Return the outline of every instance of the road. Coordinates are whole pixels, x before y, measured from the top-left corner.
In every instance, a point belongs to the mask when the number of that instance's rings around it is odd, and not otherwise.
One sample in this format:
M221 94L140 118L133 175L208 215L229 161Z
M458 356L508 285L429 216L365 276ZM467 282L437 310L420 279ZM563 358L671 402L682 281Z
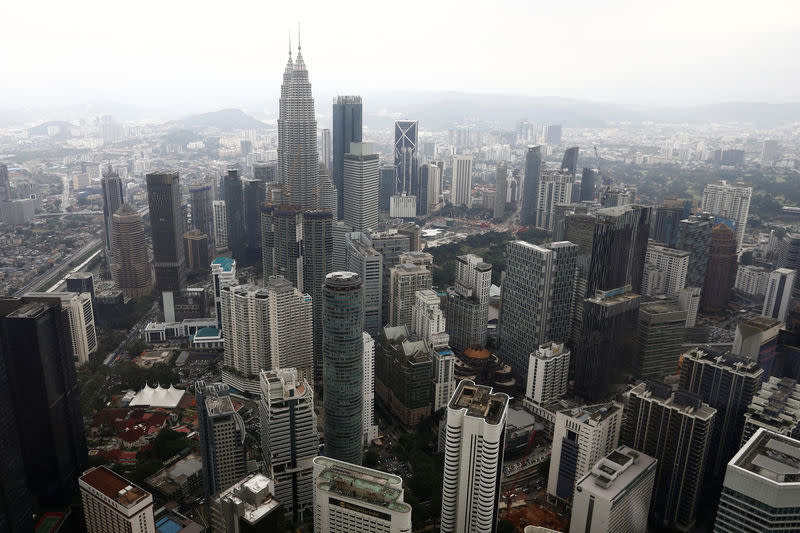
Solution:
M77 259L95 247L101 244L101 239L96 239L91 241L75 252L71 254L55 265L23 286L14 293L15 296L20 296L27 292L35 291L39 286L57 273L62 269L70 264L73 260Z

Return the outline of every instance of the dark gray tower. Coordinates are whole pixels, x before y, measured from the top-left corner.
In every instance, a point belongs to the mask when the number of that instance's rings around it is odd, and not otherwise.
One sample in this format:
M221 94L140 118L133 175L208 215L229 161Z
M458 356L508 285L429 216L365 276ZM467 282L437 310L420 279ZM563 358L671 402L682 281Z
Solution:
M580 194L580 201L594 201L596 197L597 176L597 172L592 169L584 167L582 172L582 176Z
M534 226L536 222L538 187L542 163L541 146L529 147L526 157L522 196L522 202L520 218L521 224L527 226Z
M8 172L8 168L6 164L0 164L0 201L7 201L11 199L11 193L10 182Z
M228 235L228 245L233 257L238 262L244 262L244 255L247 242L246 239L244 223L244 197L242 181L238 169L229 169L223 179L223 188L224 192Z
M568 170L573 177L577 170L578 157L579 153L579 147L575 146L566 149L562 161L561 168Z
M124 201L124 196L123 185L118 173L113 170L110 163L107 168L103 170L101 182L103 201L104 239L104 247L109 270L113 262L112 256L113 215L119 210Z
M146 175L153 253L153 261L156 289L161 293L167 291L172 292L182 290L186 282L185 252L183 244L184 223L181 208L181 196L178 172L158 172Z
M305 251L303 258L303 285L304 291L312 296L312 301L314 352L314 375L318 381L322 377L323 343L323 285L327 274L332 271L333 241L332 227L333 219L331 212L324 210L304 212L303 217L303 246Z
M360 96L339 96L334 99L333 106L333 130L332 134L333 160L332 179L337 192L338 218L342 219L344 211L344 155L350 151L350 142L362 142L362 100Z
M358 465L362 463L363 445L363 290L361 277L357 273L340 271L327 274L323 289L324 311L324 363L323 368L325 455L332 458Z

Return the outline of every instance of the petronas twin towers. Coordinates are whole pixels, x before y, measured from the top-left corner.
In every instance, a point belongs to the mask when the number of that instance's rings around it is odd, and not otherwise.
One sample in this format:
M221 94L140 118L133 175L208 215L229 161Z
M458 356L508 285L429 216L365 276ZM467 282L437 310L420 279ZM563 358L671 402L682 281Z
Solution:
M290 47L288 62L284 72L280 98L278 128L278 152L279 178L284 187L285 203L299 206L303 210L325 209L335 211L336 195L330 176L329 169L319 162L317 148L317 126L310 81L299 44L297 56L293 61Z

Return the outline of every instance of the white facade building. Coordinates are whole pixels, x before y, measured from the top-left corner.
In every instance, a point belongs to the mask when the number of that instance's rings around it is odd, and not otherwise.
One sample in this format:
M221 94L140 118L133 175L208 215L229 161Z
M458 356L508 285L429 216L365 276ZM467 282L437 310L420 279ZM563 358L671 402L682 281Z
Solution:
M464 205L469 208L471 205L472 179L473 163L473 156L469 155L453 155L453 161L450 200L454 206Z
M541 404L551 403L566 395L569 369L570 353L563 343L549 342L539 346L530 356L527 376L526 397L532 401Z
M765 268L752 265L738 265L737 272L734 288L745 296L750 298L757 299L763 298L766 293L771 271Z
M411 520L411 506L403 501L404 496L403 481L399 476L386 473L326 457L318 456L313 461L314 485L314 533L410 533L412 529Z
M543 171L538 184L538 191L536 213L536 227L548 231L552 231L554 227L554 205L562 203L570 203L573 192L575 176L569 172L557 171Z
M664 273L664 294L671 298L677 297L686 284L686 278L688 270L690 253L688 251L678 250L657 244L653 241L649 241L645 259L646 264L650 264L656 266L660 271Z
M227 249L228 245L228 234L226 208L225 201L215 200L213 203L213 218L214 240L216 248L219 251Z
M313 316L311 296L300 292L286 279L280 276L272 276L265 282L269 298L269 337L271 357L271 368L296 368L301 378L313 382Z
M270 478L275 482L275 497L282 503L285 516L293 522L301 522L313 512L313 458L317 455L319 442L316 417L313 402L313 391L307 380L299 377L295 368L260 371L260 393L259 408L262 450Z
M354 228L354 231L366 231L370 229L377 229L378 219L379 156L373 149L373 143L352 142L349 148L349 153L344 155L343 168L343 184L345 197L343 218L346 223Z
M236 260L226 257L218 257L213 260L211 264L211 268L212 290L214 295L216 319L216 328L222 332L222 311L221 288L238 283L236 276Z
M87 533L156 533L153 510L153 499L152 495L104 466L98 466L87 470L79 479L79 485Z
M752 187L741 183L732 185L723 180L718 183L710 184L705 187L702 200L702 211L735 221L735 232L738 248L741 249L748 217L752 193Z
M390 197L390 218L416 218L416 203L417 199L416 196L402 194L404 195L394 195Z
M439 205L441 201L442 168L434 164L428 164L428 171L427 194L427 212L429 213L435 210Z
M445 533L493 532L497 518L497 505L499 498L504 436L510 397L503 393L493 393L491 387L477 385L469 380L461 380L447 408L445 436L445 458L440 532Z
M364 374L363 385L363 419L364 441L366 447L374 440L378 438L378 427L375 423L374 409L375 385L375 341L369 333L363 331L363 370Z
M649 507L655 479L656 459L626 446L620 446L595 464L590 472L581 478L577 484L574 497L570 525L570 533L638 533L647 531Z
M621 428L623 411L622 406L614 402L558 411L556 415L547 490L548 496L570 501L573 494L575 485L600 459L615 449L618 445Z
M274 520L274 514L280 509L282 502L275 497L275 485L273 480L262 474L256 473L247 476L221 491L210 501L211 513L211 527L208 533L238 533L243 530L248 531L257 531L263 526Z
M767 316L778 320L782 323L785 323L793 288L796 283L796 271L785 268L780 268L770 273L765 293L765 298L762 313L763 316Z
M699 309L699 305L701 292L701 288L697 287L686 287L679 292L678 298L680 309L687 312L687 317L685 325L688 328L695 327L697 315Z
M446 321L443 313L440 307L440 298L436 292L431 289L416 291L414 307L412 311L413 324L411 329L417 337L430 343L434 335L445 333Z
M390 269L389 318L389 324L393 326L405 325L409 331L413 330L413 310L416 300L416 292L421 290L430 289L432 284L432 275L428 268L410 263L396 265Z

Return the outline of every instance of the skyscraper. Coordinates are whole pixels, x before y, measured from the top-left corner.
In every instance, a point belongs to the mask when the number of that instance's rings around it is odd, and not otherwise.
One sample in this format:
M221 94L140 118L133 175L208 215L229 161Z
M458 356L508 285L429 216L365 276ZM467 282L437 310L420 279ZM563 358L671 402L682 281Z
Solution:
M674 249L659 245L651 240L648 244L645 258L645 262L656 267L664 276L664 294L671 298L676 298L679 294L681 290L685 287L690 258L690 253L686 251ZM653 296L660 293L657 291L651 294L642 287L642 293L649 296Z
M60 292L25 293L26 298L33 300L60 304L65 314L67 328L71 345L71 355L76 359L76 363L80 365L88 363L90 354L95 353L98 346L91 294L87 293Z
M332 157L332 147L331 130L326 128L320 129L320 164L323 164L330 171L332 171L333 160Z
M259 373L261 397L259 403L261 443L269 477L275 481L275 496L283 505L283 511L292 523L300 523L313 512L313 459L318 453L317 422L313 402L313 391L308 382L298 376L295 368L263 370Z
M207 183L199 185L190 186L191 215L193 228L207 235L213 240L214 233L213 231L212 188L210 184Z
M592 467L604 456L614 450L619 442L623 414L621 405L613 402L560 410L555 415L550 465L547 486L547 495L568 501L572 498L576 482L589 472Z
M343 217L344 209L344 195L347 188L344 184L344 155L350 151L351 143L362 143L362 100L360 96L337 96L333 102L333 129L332 133L333 151L332 157L333 161L332 174L333 182L338 192L338 213Z
M260 180L254 179L242 179L243 187L243 212L242 217L248 262L255 262L261 259L261 248L262 244L261 233L260 208L261 204L266 200L266 184Z
M656 459L626 446L620 446L600 460L590 471L577 482L570 523L570 533L607 533L620 531L641 532L647 531L648 515L655 477Z
M291 198L290 203L297 205L303 210L312 210L318 208L318 202L315 196L319 171L317 145L317 124L315 119L314 104L307 69L302 56L301 47L298 46L297 58L293 63L291 53L284 72L279 107L278 130L278 151L279 177L281 184L285 186Z
M565 348L564 343L548 342L539 346L535 351L530 354L527 376L526 397L539 404L548 404L557 400L566 395L569 370L570 350Z
M206 498L240 480L246 472L245 425L241 417L236 411L232 402L228 385L221 383L213 383L207 384L203 381L197 381L195 385L195 393L198 417L198 429L203 467L203 493Z
M377 229L378 221L378 205L379 163L378 154L374 152L372 143L352 142L348 148L348 152L343 157L343 181L348 201L344 203L344 221L355 229L353 231L365 231L369 229Z
M0 201L7 201L11 199L11 189L9 177L8 172L8 168L7 164L0 164Z
M113 251L112 247L113 241L113 216L123 204L125 196L124 195L123 185L118 173L113 170L110 163L107 168L103 170L102 175L101 183L103 198L104 243L107 263L110 269L113 262Z
M451 202L454 206L458 206L465 205L467 208L471 207L472 177L473 165L473 156L469 155L455 155L453 158L453 167L450 198Z
M364 446L369 446L373 440L378 439L378 426L375 422L374 410L375 398L375 341L369 333L363 332L362 336L363 340L363 395L362 421Z
M459 384L447 407L445 459L442 500L441 533L466 533L472 531L493 531L496 526L497 510L501 488L500 484L509 396L503 393L493 393L491 387L477 385L469 380L463 380Z
M221 251L226 250L228 246L227 217L225 202L221 200L215 200L213 203L213 218L214 240L217 251Z
M236 261L228 257L217 257L212 261L211 266L212 290L215 302L215 313L217 324L218 331L223 331L222 320L223 316L221 291L223 287L238 284L238 280L236 276Z
M153 283L146 240L141 215L126 202L113 216L112 254L113 260L111 267L112 277L120 290L128 297L135 298L150 294L153 289Z
M30 509L31 502L24 500L23 493L8 494L13 488L23 491L26 484L35 508L69 505L77 494L78 478L88 463L87 450L79 402L79 392L69 335L68 317L61 304L50 301L23 298L0 299L0 353L3 387L0 401L5 400L2 427L10 432L0 437L0 450L11 452L3 456L3 477L0 482L9 501ZM5 473L18 476L24 472L24 479L5 477ZM7 504L4 500L0 505L0 513Z
M707 472L711 479L721 483L726 465L736 453L742 441L746 412L754 396L759 389L764 371L755 362L726 353L716 352L706 346L691 350L683 355L680 380L680 388L699 395L705 403L718 411L714 427L709 452Z
M760 427L778 434L800 439L800 384L797 379L785 378L779 379L773 376L763 383L754 397L745 415L745 423L742 438L742 443L746 442Z
M298 206L263 204L261 209L262 237L262 267L264 276L275 275L281 275L287 279L300 290L304 290L303 281L303 214Z
M561 169L567 171L574 177L577 171L577 167L579 151L579 147L575 146L566 149L563 157L561 165Z
M391 197L395 194L397 182L396 181L396 168L392 165L382 165L379 170L379 212L388 214L390 210L390 205Z
M247 532L272 533L287 531L287 526L282 515L284 508L281 502L275 496L276 489L274 480L260 473L252 473L238 480L233 484L212 496L209 503L211 514L210 520L212 528L205 530L209 533ZM165 526L169 528L171 524L166 522Z
M178 172L148 173L146 177L153 252L153 265L155 273L155 286L160 293L181 291L184 287L186 282L185 253L182 239L184 231L181 207L181 196Z
M392 267L400 264L400 255L404 252L410 251L411 245L409 236L400 233L395 229L379 232L373 232L369 234L370 245L383 256L383 277L382 288L383 292L382 301L382 312L381 323L385 324L389 322L390 278L390 272Z
M84 472L79 481L86 531L90 533L156 533L153 509L153 495L104 466L96 466Z
M383 282L383 257L371 245L367 236L360 232L346 233L346 255L345 266L346 270L357 273L363 279L364 302L363 306L364 312L364 322L363 329L373 337L377 337L382 326L381 316L382 312Z
M702 203L702 211L731 220L735 223L735 239L738 249L742 247L750 205L752 193L752 186L739 183L732 185L723 180L718 183L708 185L704 188Z
M709 249L711 242L711 235L714 225L712 216L705 214L692 215L680 222L677 245L678 249L690 252L686 281L686 287L703 287L706 277Z
M539 246L518 240L509 243L501 297L499 342L504 361L510 365L517 376L525 376L528 368L528 356L534 348L549 341L564 342L569 338L571 312L578 246L565 241Z
M323 313L324 333L323 367L325 455L331 458L361 465L363 449L363 334L363 281L356 273L339 271L328 274L325 279L323 290L324 309Z
M633 355L633 373L635 377L651 379L662 379L677 372L681 350L681 345L684 340L686 325L687 311L682 310L675 300L668 300L662 301L657 300L640 303L636 333L636 342Z
M598 171L593 169L584 167L582 171L580 194L580 202L589 201L594 201L597 197L596 191Z
M316 380L320 380L322 375L323 345L323 305L322 288L326 274L333 270L332 261L333 255L332 250L333 240L332 229L333 217L331 211L321 210L303 212L303 238L304 244L303 271L303 290L312 296L313 328L313 345L314 375Z
M445 312L447 318L446 329L450 337L451 344L456 350L463 351L473 346L485 346L487 337L489 293L491 283L491 275L492 265L483 261L483 259L473 254L467 254L456 257L456 278L454 286L448 287Z
M563 170L559 171L550 171L548 170L543 172L538 183L539 190L537 196L536 218L535 227L552 232L554 228L554 213L556 204L570 203L572 197L575 178L574 173L570 173Z
M637 322L640 299L638 294L631 292L629 285L619 289L608 291L597 291L594 297L585 299L582 311L583 315L579 339L574 354L575 382L575 391L583 397L591 401L598 401L612 392L612 387L621 376L622 371L628 368L636 343L635 330L630 326Z
M631 285L633 292L640 293L641 283L647 248L651 215L651 208L644 206L626 205L601 209L595 213L595 221L591 252L591 261L585 297L592 297L597 290L607 291L627 285Z
M720 223L715 226L712 232L710 247L708 251L708 263L701 301L701 309L705 312L720 312L726 308L732 295L732 291L735 281L737 265L736 240L734 233L727 225Z
M254 178L266 184L272 184L278 182L278 164L274 160L269 162L257 162L253 164L253 174Z
M425 267L408 263L404 263L392 268L390 272L390 315L389 324L393 326L405 326L409 331L413 329L412 313L417 291L431 288L432 282L432 276L430 270Z
M247 244L244 221L244 197L242 180L239 174L239 169L228 169L227 173L223 178L223 185L225 201L227 237L228 246L232 253L232 257L241 263L246 259L244 255Z
M312 300L310 296L299 291L285 277L273 276L266 280L265 284L269 300L269 318L270 368L296 368L300 377L312 382L314 378L313 339Z
M522 208L519 216L520 224L527 226L534 226L536 223L536 210L538 202L539 186L539 176L542 171L542 146L528 146L528 152L525 157L525 177L522 183Z
M786 322L786 315L789 308L789 304L792 293L792 288L797 284L796 277L796 271L784 268L779 268L770 274L765 298L762 310L762 316L766 316L777 319L781 322Z
M505 163L501 162L496 166L495 193L495 198L493 212L493 218L498 219L503 219L504 217L507 192L507 183L508 171Z
M417 176L418 168L417 154L418 138L418 121L402 120L395 121L394 152L394 164L396 171L396 182L394 194L416 195L417 191L418 180Z
M626 404L622 437L623 444L657 459L655 487L651 510L651 524L656 527L670 530L691 531L695 524L713 431L716 420L716 410L704 403L700 396L686 391L672 392L669 386L660 382L649 381L641 383L629 391Z
M663 205L655 209L653 223L651 227L651 235L653 239L664 245L674 248L677 243L680 227L680 221L685 219L690 215L693 203L691 200L685 199L669 198L664 200Z
M713 532L722 533L738 533L742 531L769 533L795 529L800 517L797 504L800 499L800 489L798 461L800 454L800 441L760 429L743 446L728 463Z

